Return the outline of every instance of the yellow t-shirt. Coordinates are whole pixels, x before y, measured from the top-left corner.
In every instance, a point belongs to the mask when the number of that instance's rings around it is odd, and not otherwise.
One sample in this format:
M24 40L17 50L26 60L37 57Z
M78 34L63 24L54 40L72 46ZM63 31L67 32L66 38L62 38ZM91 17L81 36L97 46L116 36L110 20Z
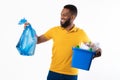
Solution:
M56 72L64 74L72 75L76 75L78 74L78 70L75 68L71 67L72 53L72 47L76 47L75 46L80 44L82 42L88 42L90 41L88 37L85 32L81 29L78 28L74 26L70 31L67 31L63 28L59 26L55 26L57 27L54 27L47 31L44 35L47 39L53 39L52 57L52 61L51 63L50 70Z

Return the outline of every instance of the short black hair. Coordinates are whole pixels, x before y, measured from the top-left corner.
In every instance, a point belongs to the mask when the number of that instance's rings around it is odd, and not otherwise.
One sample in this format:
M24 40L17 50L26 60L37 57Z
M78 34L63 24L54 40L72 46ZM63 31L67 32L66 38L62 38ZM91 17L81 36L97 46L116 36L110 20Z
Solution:
M77 16L77 7L76 6L71 4L68 4L63 7L66 8L70 10L70 11L73 15Z

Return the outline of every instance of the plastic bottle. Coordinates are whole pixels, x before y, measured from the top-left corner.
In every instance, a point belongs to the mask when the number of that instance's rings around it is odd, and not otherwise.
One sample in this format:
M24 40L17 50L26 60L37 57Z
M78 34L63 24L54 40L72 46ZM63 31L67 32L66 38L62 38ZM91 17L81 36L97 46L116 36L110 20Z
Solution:
M94 43L94 46L92 47L94 52L95 51L99 48L99 43Z
M89 50L89 46L85 43L81 43L80 46L80 48L87 50Z

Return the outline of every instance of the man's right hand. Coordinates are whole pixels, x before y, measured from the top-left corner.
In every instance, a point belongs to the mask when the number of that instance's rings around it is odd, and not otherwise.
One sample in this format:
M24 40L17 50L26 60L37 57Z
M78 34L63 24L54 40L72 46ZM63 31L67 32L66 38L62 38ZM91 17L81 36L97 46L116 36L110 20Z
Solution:
M24 24L24 29L27 28L25 27L31 23L27 22Z

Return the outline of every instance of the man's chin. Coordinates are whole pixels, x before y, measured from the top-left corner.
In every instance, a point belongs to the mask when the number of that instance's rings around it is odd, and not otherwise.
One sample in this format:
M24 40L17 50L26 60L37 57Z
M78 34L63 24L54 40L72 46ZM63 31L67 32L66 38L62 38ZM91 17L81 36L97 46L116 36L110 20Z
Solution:
M66 23L64 22L60 22L61 25L64 25Z

